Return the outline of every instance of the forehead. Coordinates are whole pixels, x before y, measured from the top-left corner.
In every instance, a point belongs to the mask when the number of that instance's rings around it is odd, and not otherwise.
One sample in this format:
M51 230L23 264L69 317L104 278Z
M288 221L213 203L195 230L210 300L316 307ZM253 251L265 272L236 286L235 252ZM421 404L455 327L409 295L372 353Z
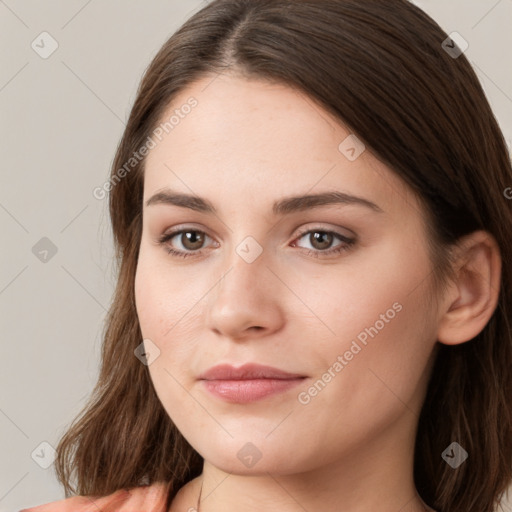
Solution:
M346 147L354 146L357 155L362 148L347 128L305 94L286 85L225 75L204 77L183 90L172 101L161 120L161 140L154 139L157 145L149 151L145 166L144 200L157 191L166 187L231 203L246 208L257 198L270 204L279 197L319 190L340 190L365 197L377 203L386 211L397 209L402 201L405 206L413 201L407 188L398 177L366 149L354 160L354 152L346 153Z

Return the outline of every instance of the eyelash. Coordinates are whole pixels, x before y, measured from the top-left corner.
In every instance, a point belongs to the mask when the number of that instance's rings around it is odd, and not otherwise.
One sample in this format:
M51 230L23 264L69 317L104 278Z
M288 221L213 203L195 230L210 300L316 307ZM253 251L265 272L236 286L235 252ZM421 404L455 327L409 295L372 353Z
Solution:
M303 249L307 255L317 258L322 257L325 255L330 256L348 251L353 248L356 242L356 239L351 239L333 231L314 228L298 234L297 241L306 235L313 233L320 233L333 235L343 243L336 247L322 251L320 250ZM157 239L158 244L165 247L167 252L174 257L179 257L183 258L196 257L200 256L202 250L189 252L179 251L167 246L167 242L176 236L187 232L200 233L208 236L204 231L193 229L181 229L163 235Z

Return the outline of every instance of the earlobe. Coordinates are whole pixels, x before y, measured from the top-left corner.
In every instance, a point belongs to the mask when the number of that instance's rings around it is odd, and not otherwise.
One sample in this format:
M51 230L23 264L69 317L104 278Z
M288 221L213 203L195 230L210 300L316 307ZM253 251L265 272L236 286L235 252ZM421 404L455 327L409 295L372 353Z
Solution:
M460 250L457 260L456 280L446 293L446 297L440 319L437 338L440 343L454 345L466 342L477 336L486 326L498 305L501 276L501 256L498 244L493 236L485 231L476 231L464 238L460 245Z

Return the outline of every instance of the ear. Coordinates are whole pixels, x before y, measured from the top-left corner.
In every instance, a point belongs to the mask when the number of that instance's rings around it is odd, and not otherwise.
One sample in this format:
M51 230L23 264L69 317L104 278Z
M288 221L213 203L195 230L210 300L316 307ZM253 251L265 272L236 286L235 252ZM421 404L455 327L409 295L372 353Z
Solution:
M437 339L440 343L448 345L455 345L471 340L482 331L490 319L498 304L501 276L501 266L502 262L499 247L495 239L490 233L480 230L463 237L457 248L458 252L456 267L456 279L446 292L438 328Z

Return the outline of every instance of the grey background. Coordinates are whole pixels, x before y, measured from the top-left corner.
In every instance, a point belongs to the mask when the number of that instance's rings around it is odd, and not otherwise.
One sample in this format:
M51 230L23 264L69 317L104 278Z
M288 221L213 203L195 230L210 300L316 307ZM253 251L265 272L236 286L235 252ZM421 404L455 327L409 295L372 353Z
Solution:
M0 347L0 512L14 511L65 497L50 465L46 470L35 462L51 464L51 449L42 442L55 446L70 421L80 411L97 378L102 328L114 285L112 260L113 254L106 201L93 198L92 190L105 182L143 71L162 44L204 1L194 0L155 0L151 1L87 0L33 2L18 0L0 0L0 31L2 38L0 76L1 139L0 212L2 243L0 266L0 301L2 341ZM417 0L417 4L426 10L448 32L457 31L470 43L466 53L475 68L509 144L512 138L512 0ZM46 31L58 42L58 49L45 60L31 47L33 41L48 50L51 41L41 42L41 32ZM502 508L511 512L511 505Z

